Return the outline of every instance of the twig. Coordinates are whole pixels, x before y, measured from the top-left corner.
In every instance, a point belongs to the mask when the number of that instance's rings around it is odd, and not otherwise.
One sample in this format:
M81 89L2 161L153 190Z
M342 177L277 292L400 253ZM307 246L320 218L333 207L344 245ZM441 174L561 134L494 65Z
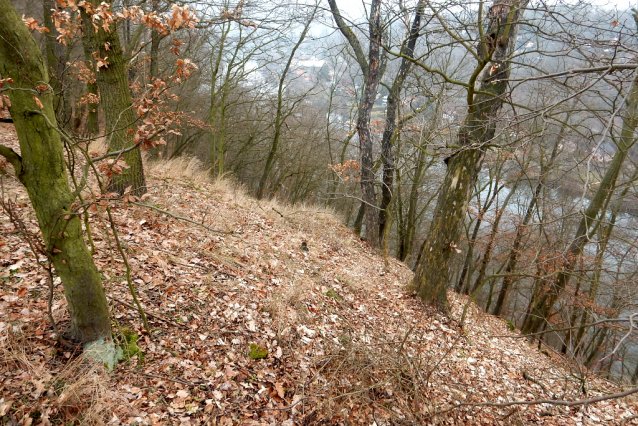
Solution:
M166 380L182 384L188 386L196 387L201 386L208 386L208 384L202 383L198 383L190 382L185 380L163 376L156 375L142 372L141 371L123 370L123 371L131 374L135 374L157 379Z
M638 387L623 392L612 394L599 396L597 397L585 400L570 401L560 400L550 400L515 401L500 403L491 402L475 403L457 402L457 405L445 410L434 413L433 415L443 414L444 413L459 407L468 406L472 406L476 407L481 406L506 407L516 405L531 405L546 404L564 406L570 407L582 405L587 405L607 400L622 398L633 394L638 393Z
M211 228L204 224L190 219L185 217L176 215L165 210L159 208L152 205L139 202L129 201L129 203L142 207L149 208L163 214L165 214L176 219L191 223L202 227L212 232L224 234L236 234L240 232L234 230L232 231L224 231Z
M523 378L536 384L541 387L541 388L546 394L551 395L551 397L555 399L556 395L552 392L548 391L544 384L538 380L532 377L527 371L523 371Z
M527 334L509 335L490 335L490 338L511 338L518 339L527 337L531 337L543 334L554 332L558 332L586 328L595 326L601 324L605 323L622 322L630 322L630 318L617 318L613 319L607 319L601 320L591 323L577 326L569 327L554 329L547 329L543 331L534 333Z
M111 211L110 207L107 206L106 210L117 248L121 256L125 266L126 278L128 287L141 318L145 329L150 336L151 334L146 315L137 297L137 295L131 279L131 269L126 255L119 239L119 235Z
M43 246L38 242L33 240L37 237L31 235L22 221L14 212L11 201L4 202L4 185L0 179L0 205L8 216L11 222L19 231L23 238L29 246L35 258L35 263L45 271L47 275L47 284L49 289L47 301L47 314L57 340L59 343L68 348L76 347L63 338L58 328L52 312L52 307L54 292L54 281L51 266L51 259L49 254ZM47 258L47 262L46 266L40 263L38 257L38 252Z
M150 312L146 312L146 315L160 320L169 323L169 324L178 326L184 328L188 328L185 324L181 324L177 323L176 322L156 314ZM137 309L137 307L126 302L116 299L115 298L111 296L107 296L109 299L115 302L126 306L132 309Z

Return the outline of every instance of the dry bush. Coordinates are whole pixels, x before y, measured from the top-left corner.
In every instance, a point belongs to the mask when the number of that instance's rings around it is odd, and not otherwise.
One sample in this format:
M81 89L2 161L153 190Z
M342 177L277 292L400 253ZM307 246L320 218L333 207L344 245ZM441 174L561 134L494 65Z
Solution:
M362 334L347 333L337 339L324 341L324 350L326 355L316 361L316 373L310 381L309 392L317 400L312 412L307 415L306 424L318 423L333 416L360 422L371 418L379 425L423 424L431 419L431 413L436 410L428 397L428 386L429 376L436 366L438 360L431 359L416 349L423 345L412 329L404 331L404 335L393 338L369 330ZM353 406L359 411L354 413Z
M25 337L27 333L19 335L10 332L0 347L0 359L2 359L2 369L6 371L21 372L20 377L10 383L5 382L3 392L5 399L0 408L8 416L1 419L10 423L27 424L30 420L43 426L59 423L64 424L78 422L83 425L104 425L112 415L112 408L118 405L122 406L124 401L118 401L117 395L107 388L109 380L102 365L94 360L79 356L68 361L59 368L59 372L50 364L53 360L45 361L40 357L33 355L39 351L30 347L31 343Z

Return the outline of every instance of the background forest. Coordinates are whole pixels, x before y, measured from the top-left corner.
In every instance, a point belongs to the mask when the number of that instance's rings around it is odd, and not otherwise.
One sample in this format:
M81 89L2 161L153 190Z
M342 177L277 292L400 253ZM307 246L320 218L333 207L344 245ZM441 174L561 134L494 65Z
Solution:
M97 192L143 200L146 186L140 152L155 160L196 157L213 177L228 177L242 184L254 198L332 207L349 227L383 255L403 261L416 270L411 288L426 302L448 311L446 289L469 295L487 312L505 318L515 327L598 372L624 382L638 383L638 350L633 323L638 295L638 214L636 130L638 123L638 23L633 11L614 4L533 0L485 2L377 0L354 5L348 1L238 1L179 2L118 0L111 4L71 0L15 0L13 4L38 45L51 80L24 99L51 107L67 152L102 144L117 155L93 155L97 174L103 177ZM22 108L9 89L16 78L7 64L14 61L7 52L0 70L0 99L13 110L3 118L19 125L15 108ZM80 171L73 180L76 195L85 184ZM0 153L16 167L11 150L4 148Z

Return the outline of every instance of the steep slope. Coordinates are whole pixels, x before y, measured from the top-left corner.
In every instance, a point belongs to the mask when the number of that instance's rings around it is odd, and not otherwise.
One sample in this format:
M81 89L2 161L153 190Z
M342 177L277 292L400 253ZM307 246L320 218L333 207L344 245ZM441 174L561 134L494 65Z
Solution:
M548 358L501 322L470 305L464 326L427 308L403 289L413 275L406 266L392 259L386 263L328 212L309 206L285 206L272 202L257 202L226 181L210 182L194 162L181 161L149 165L149 197L142 200L151 208L112 200L114 218L131 268L133 281L152 328L149 336L144 330L126 283L122 258L118 254L102 207L91 214L95 255L111 300L114 323L128 339L131 357L109 373L83 360L77 353L56 343L46 314L48 290L44 273L6 213L0 211L0 346L2 350L0 377L0 424L57 424L79 418L88 423L153 425L157 424L380 424L537 424L552 425L617 424L636 415L636 401L628 398L572 407L550 405L479 406L475 403L554 399L574 401L623 391L553 354ZM5 199L14 200L14 211L32 233L37 229L26 195L12 177L2 177ZM61 330L65 327L66 309L60 285L55 286L51 311ZM467 300L450 293L454 318L460 318ZM4 126L0 143L15 145L15 136Z

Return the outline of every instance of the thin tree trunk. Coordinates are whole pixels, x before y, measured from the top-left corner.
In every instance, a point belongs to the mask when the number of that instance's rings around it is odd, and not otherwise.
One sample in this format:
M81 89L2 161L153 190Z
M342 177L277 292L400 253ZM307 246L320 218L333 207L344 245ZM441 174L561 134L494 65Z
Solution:
M290 53L288 60L282 72L279 82L278 88L276 116L274 125L275 131L270 149L259 184L257 192L257 198L262 199L264 195L264 190L266 187L270 173L271 173L281 136L284 121L289 114L284 114L283 107L283 99L287 75L290 68L296 52L303 42L306 36L310 26L313 21L317 9L315 9L305 25L303 30L297 42Z
M596 192L584 212L575 235L565 255L562 268L558 273L551 289L540 297L533 308L534 315L530 316L530 321L526 323L521 331L525 333L532 333L538 330L539 325L550 316L553 306L568 283L577 262L583 252L584 248L596 231L601 222L598 218L603 215L606 209L603 208L608 202L615 190L617 179L629 150L635 143L634 133L638 123L638 79L634 79L630 92L625 101L625 111L620 138L616 140L617 150Z
M456 292L464 294L470 294L470 288L466 280L469 282L473 273L473 266L474 248L476 244L481 225L483 221L483 217L489 209L504 185L499 185L497 177L496 183L493 187L493 192L490 188L492 195L486 198L484 205L481 207L479 203L479 213L470 238L468 242L468 246L466 255L460 277L455 288ZM481 190L479 185L478 192L480 195ZM491 181L489 185L493 185Z
M385 228L388 215L388 211L392 198L394 181L395 161L392 143L395 137L397 111L400 100L400 93L412 64L410 60L413 56L416 43L420 35L420 29L421 21L425 6L424 0L420 0L417 5L415 15L410 30L410 34L406 44L401 48L401 54L404 55L398 72L393 83L388 96L386 111L386 122L381 144L383 167L382 194L378 220L379 224L379 237L383 246L383 238L386 233Z
M487 246L484 253L479 272L471 291L473 294L479 287L485 278L487 272L487 268L491 260L493 250L494 250L495 241L500 223L506 208L511 198L515 193L518 187L520 180L517 180L514 185L510 189L510 191L506 197L500 210L498 210L494 221ZM491 293L486 302L485 312L488 312L491 304Z
M336 0L328 0L333 17L341 32L348 41L362 70L364 79L364 90L358 112L357 125L357 131L359 136L361 171L361 177L362 199L364 203L366 232L365 231L366 240L375 247L379 247L379 235L378 220L374 182L374 164L372 152L372 136L370 126L371 111L375 101L381 76L380 47L382 41L381 18L381 0L372 0L370 8L369 22L369 51L367 59L356 36L346 23L341 14L336 4Z

